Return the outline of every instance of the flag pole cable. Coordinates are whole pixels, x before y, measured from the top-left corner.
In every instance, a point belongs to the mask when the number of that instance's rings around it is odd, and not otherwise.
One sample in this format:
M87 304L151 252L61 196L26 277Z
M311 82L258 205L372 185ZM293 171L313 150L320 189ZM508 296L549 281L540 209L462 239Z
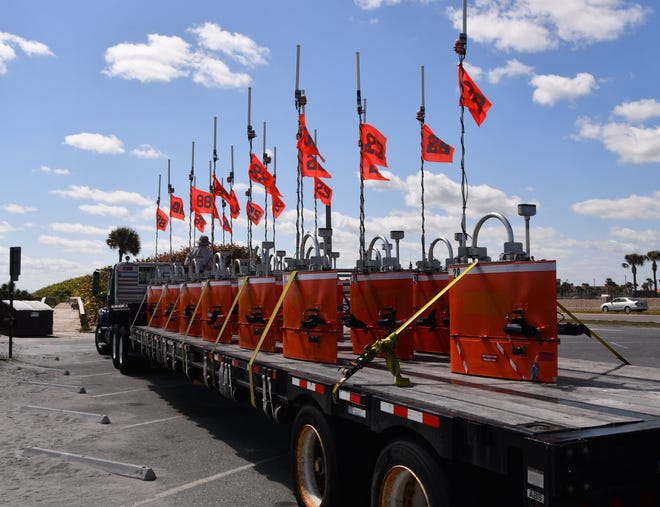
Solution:
M267 242L268 240L268 191L264 186L264 241ZM267 171L269 160L268 155L266 151L266 120L263 123L263 131L262 154L262 159L264 167Z
M417 114L417 119L420 124L420 144L421 148L420 153L420 164L421 186L421 237L422 259L422 268L425 269L426 265L425 227L425 192L424 179L425 175L424 170L424 156L423 152L424 148L424 133L423 129L425 121L425 91L424 68L422 64L421 69L421 103L420 108Z
M192 215L193 209L192 194L194 175L194 163L195 143L193 140L192 142L191 170L189 174L190 200L189 223L189 248L192 248L192 234L193 220Z
M161 192L161 174L159 174L158 177L158 195L156 203L157 203L157 220L160 218L159 213L160 208ZM159 229L157 224L156 230L155 245L155 257L157 261L158 253L158 233Z
M317 204L318 200L315 194L314 197L314 236L317 241L318 241L317 235L318 231L318 213ZM315 146L319 146L317 144L317 129L314 129L314 142ZM315 154L314 156L315 162L318 164L317 156Z
M277 178L277 150L275 145L273 148L273 175L274 183L276 186ZM272 235L273 246L275 244L276 222L276 218L273 214Z
M170 196L169 219L170 217L169 224L169 247L170 263L172 260L172 218L171 201L171 197L174 192L174 189L170 182L170 159L168 159L168 193Z
M212 159L213 163L212 172L212 176L215 177L216 175L216 166L218 158L217 149L217 116L214 116L213 150ZM214 217L212 211L211 228L211 246L213 252L214 238ZM214 195L213 183L213 179L209 177L210 183L210 193ZM223 244L224 242L224 228L223 230ZM224 200L223 202L223 213L224 211ZM213 200L215 204L215 196Z
M364 110L362 102L360 82L360 53L356 51L356 68L357 84L356 95L357 111L359 122L359 142L358 142L360 149L360 189L359 242L359 257L363 267L366 260L365 244L364 209L364 188L363 165L364 163L362 149L362 127Z
M461 186L462 206L461 229L460 246L465 257L467 238L466 223L466 211L468 195L468 182L465 167L465 126L464 121L465 105L463 100L464 92L464 71L463 62L466 56L467 42L467 0L463 0L463 11L462 30L454 46L454 51L459 55L459 88L460 98L459 102L460 106L460 127L461 133L460 137L461 147ZM463 262L467 261L467 256L462 259Z
M249 143L249 157L251 162L253 150L253 140L256 136L256 133L252 127L251 122L251 87L248 87L248 103L247 126L247 136ZM248 250L248 272L252 274L253 266L252 230L252 223L248 215L247 218L247 228ZM249 185L246 194L248 200L246 208L251 207L252 199L252 180L248 178Z
M297 164L296 217L296 237L295 258L299 260L299 254L301 238L301 231L304 227L303 218L303 204L302 171L302 154L300 149L298 149L297 158ZM298 125L297 140L302 136L302 126L300 120L300 115L304 114L304 110L306 102L306 98L299 87L300 67L300 45L296 45L296 60L295 83L295 106L298 113Z

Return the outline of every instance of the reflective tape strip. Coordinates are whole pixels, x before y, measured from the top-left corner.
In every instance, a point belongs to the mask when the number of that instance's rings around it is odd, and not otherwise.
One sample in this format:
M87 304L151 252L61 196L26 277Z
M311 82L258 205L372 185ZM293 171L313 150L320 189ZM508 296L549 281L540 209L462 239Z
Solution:
M340 390L339 393L339 399L346 401L348 401L352 403L361 405L363 404L362 397L358 394L345 390Z
M291 381L294 386L314 392L321 394L325 393L325 389L324 385L302 379L296 377L292 377Z
M464 370L467 375L468 373L468 367L467 362L464 357L462 353L462 349L461 348L460 343L457 339L455 342L457 351L459 356L461 359Z
M496 342L496 345L499 351L512 368L516 374L520 376L522 380L525 380L525 376L520 372L515 362L508 356L499 342Z
M438 416L432 415L405 407L382 401L381 400L380 405L381 411L389 414L436 428L439 428L440 421Z

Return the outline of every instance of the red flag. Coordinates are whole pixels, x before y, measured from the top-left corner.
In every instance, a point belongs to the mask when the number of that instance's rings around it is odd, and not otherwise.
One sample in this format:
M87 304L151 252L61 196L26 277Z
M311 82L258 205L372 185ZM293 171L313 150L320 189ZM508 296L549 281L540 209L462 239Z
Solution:
M197 212L195 212L194 219L194 225L196 229L203 233L206 225L206 221L205 220L201 214Z
M257 204L253 202L248 201L246 205L246 213L248 218L254 225L258 225L260 221L264 214L264 210Z
M274 218L278 218L285 208L286 206L285 204L279 196L274 195L273 197L272 195L272 214Z
M230 195L219 181L214 174L212 177L212 190L214 195L221 197L225 202L229 203Z
M374 127L368 124L364 123L360 125L362 153L363 158L368 159L371 164L387 167L386 156L386 137L382 134Z
M436 136L426 124L422 124L422 156L423 160L431 162L447 162L451 163L453 159L454 148L441 140Z
M201 214L213 214L215 207L215 196L211 193L200 190L193 186L191 192L191 209Z
M157 230L164 231L165 231L169 222L169 219L166 213L158 207L157 209L156 220L156 224Z
M314 155L309 154L305 154L301 152L303 161L301 170L302 176L306 177L321 178L332 178L331 174L324 169L320 164Z
M236 195L233 189L230 192L230 199L229 203L230 207L230 212L233 219L237 219L240 214L240 206Z
M223 213L222 218L222 227L224 231L231 233L232 231L231 225L230 224L226 216Z
M376 180L389 181L389 178L384 177L378 170L378 167L370 161L369 157L364 157L361 161L361 175L363 180Z
M297 148L303 153L309 155L315 155L322 159L321 160L325 162L325 160L318 150L314 141L306 127L304 123L304 114L303 119L300 130L300 136L297 142Z
M332 189L324 182L319 178L314 178L314 199L320 199L326 206L330 206L332 198Z
M213 205L212 218L220 220L220 216L218 212L217 208L214 201Z
M184 206L182 198L177 197L170 193L170 217L175 218L181 220L185 220Z
M467 107L478 126L485 120L487 113L491 106L490 102L472 80L462 66L458 66L459 90L461 96L459 103ZM462 75L462 87L461 84L461 73Z
M268 171L256 155L253 153L251 156L251 162L248 171L248 175L251 180L264 186L267 192L273 195L281 195L275 185L275 179Z

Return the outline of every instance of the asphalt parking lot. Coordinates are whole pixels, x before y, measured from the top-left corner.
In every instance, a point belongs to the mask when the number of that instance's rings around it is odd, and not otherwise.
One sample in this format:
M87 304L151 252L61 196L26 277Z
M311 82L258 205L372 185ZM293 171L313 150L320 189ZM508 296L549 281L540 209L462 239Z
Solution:
M0 505L172 505L295 506L295 501L289 485L288 425L277 425L257 411L227 400L203 386L194 385L178 374L155 370L133 377L120 375L107 357L99 356L94 347L92 334L71 333L48 338L14 338L14 361L0 361L0 424L4 451L0 457L3 488ZM145 469L153 471L156 480L141 480ZM3 335L0 350L6 350L6 339ZM54 451L55 455L44 454L42 450Z

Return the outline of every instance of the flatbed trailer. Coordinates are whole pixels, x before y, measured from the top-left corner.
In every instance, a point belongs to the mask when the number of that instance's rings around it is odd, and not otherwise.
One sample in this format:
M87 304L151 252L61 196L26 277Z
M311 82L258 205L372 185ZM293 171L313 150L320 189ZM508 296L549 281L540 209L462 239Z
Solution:
M355 360L348 338L340 342L337 365L285 358L280 352L257 352L241 348L235 343L216 343L153 327L137 325L127 335L115 337L116 365L123 373L130 373L137 356L181 373L234 400L247 402L278 422L292 422L291 454L294 492L300 505L391 505L624 506L660 506L660 369L560 359L557 383L543 383L470 376L450 372L449 357L432 354L416 354L415 360L401 361L401 372L412 381L409 388L396 387L383 359L379 357L335 390L342 369Z

